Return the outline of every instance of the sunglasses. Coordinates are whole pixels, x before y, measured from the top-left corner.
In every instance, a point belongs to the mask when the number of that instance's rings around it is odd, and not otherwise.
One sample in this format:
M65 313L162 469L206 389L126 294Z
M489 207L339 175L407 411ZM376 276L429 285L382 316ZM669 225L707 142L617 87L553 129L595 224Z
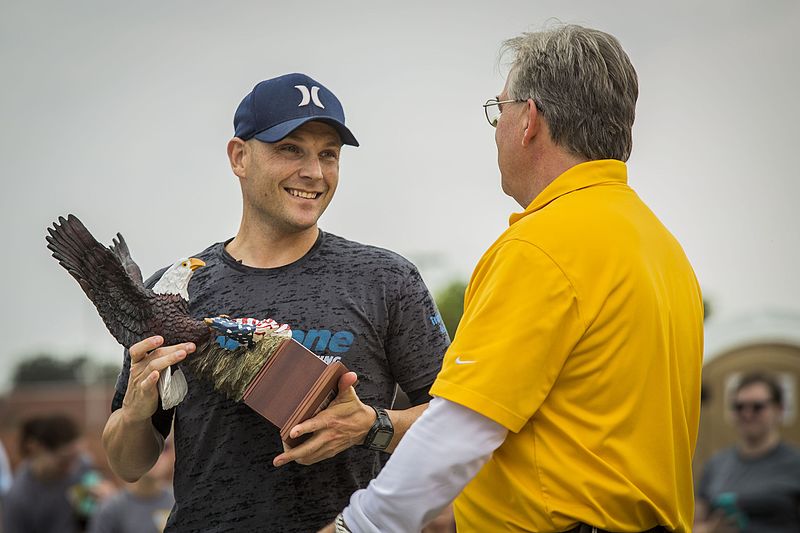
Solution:
M761 402L734 402L732 405L732 409L738 414L740 414L747 410L752 411L755 415L760 413L772 402L766 401Z

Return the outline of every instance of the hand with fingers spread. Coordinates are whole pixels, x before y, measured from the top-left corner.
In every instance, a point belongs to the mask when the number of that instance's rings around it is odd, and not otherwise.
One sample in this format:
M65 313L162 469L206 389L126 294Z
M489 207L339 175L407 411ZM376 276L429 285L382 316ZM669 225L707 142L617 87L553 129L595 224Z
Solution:
M338 385L339 393L329 406L314 417L292 428L290 434L293 439L305 434L311 434L310 438L301 444L293 448L284 443L285 452L274 459L273 464L277 467L292 461L305 465L310 465L331 457L352 446L363 442L376 417L374 410L360 401L354 389L357 379L355 372L348 372L341 376Z
M195 350L195 344L187 343L169 346L162 346L164 339L159 336L153 336L132 345L130 349L131 364L128 385L123 402L123 413L127 420L134 421L148 420L156 412L159 398L157 384L161 372L168 367L179 362Z

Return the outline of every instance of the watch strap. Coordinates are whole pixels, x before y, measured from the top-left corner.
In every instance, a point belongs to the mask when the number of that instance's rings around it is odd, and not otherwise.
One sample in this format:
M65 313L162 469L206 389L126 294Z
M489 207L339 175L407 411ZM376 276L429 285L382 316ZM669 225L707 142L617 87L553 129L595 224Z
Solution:
M334 525L335 533L351 533L351 530L349 529L344 521L343 514L341 513L335 517Z

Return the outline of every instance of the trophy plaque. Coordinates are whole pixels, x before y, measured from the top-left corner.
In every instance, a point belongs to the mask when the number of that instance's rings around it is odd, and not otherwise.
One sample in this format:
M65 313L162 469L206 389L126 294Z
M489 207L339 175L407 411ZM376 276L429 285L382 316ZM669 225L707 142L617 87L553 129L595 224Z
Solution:
M289 438L289 432L292 427L314 416L327 406L338 395L338 379L349 370L339 361L327 364L305 347L292 338L284 340L250 383L244 393L243 399L246 404L280 429L280 434L283 441L294 447L304 441L311 435L307 434L295 439Z

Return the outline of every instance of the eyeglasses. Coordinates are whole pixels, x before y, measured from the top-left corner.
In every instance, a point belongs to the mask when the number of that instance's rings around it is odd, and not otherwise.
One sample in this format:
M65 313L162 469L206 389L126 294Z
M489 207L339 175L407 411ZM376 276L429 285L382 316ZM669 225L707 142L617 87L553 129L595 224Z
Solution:
M496 127L502 111L502 105L510 103L519 103L528 101L523 99L515 99L499 101L497 98L491 98L484 103L483 106L487 120L492 127Z
M771 402L767 401L760 402L735 402L732 404L732 408L737 414L741 414L745 411L748 410L757 415L763 411Z

